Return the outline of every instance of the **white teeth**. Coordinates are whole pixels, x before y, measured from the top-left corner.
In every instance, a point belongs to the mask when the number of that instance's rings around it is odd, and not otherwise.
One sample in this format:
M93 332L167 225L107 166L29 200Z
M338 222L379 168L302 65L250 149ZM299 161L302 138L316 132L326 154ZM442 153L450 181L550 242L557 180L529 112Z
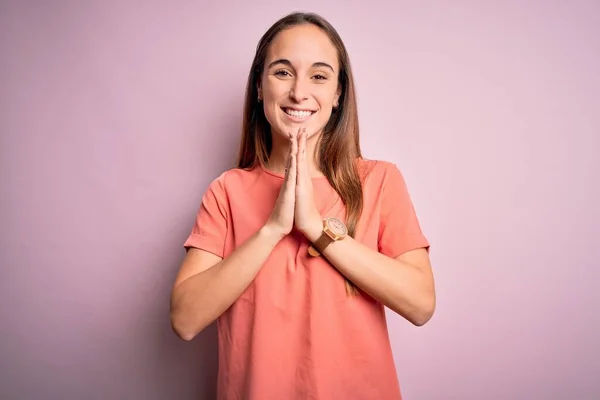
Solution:
M302 118L310 116L312 113L312 111L301 111L289 109L285 109L285 112L289 115L299 118Z

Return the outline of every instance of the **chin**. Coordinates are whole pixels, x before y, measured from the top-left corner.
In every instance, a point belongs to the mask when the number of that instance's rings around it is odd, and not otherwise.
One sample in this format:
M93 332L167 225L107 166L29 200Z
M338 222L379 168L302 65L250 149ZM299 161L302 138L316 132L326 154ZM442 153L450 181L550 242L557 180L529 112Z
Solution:
M319 133L323 131L324 126L316 127L311 124L308 125L304 124L277 124L276 127L272 127L272 131L277 134L285 138L285 139L289 139L289 133L291 133L295 136L300 128L306 128L307 134L307 139L309 140L314 137L318 136Z

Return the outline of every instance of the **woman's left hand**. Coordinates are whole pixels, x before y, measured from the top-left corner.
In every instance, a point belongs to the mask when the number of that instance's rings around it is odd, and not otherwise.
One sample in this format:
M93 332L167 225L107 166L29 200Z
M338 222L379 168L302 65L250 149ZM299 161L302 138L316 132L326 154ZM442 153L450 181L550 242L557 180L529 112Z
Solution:
M300 128L293 140L298 140L297 163L297 176L296 187L295 216L294 220L296 228L308 238L312 242L316 241L321 234L323 229L322 218L314 200L312 181L308 168L306 143L307 139L307 135L306 128Z

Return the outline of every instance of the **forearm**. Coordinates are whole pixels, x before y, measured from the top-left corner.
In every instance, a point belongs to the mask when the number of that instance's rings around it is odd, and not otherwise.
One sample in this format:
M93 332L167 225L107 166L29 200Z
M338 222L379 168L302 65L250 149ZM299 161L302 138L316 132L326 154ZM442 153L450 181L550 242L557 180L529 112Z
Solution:
M173 292L171 307L171 316L174 326L182 338L189 340L213 322L229 308L247 288L254 279L276 245L282 237L272 232L266 227L260 230L235 250L227 257L214 266L183 281Z
M349 236L342 240L332 243L324 249L321 256L326 257L333 266L358 287L375 299L416 325L421 325L427 322L432 315L435 304L435 298L432 274L430 270L425 271L412 264L388 257L368 247ZM308 240L315 240L320 234L315 231Z

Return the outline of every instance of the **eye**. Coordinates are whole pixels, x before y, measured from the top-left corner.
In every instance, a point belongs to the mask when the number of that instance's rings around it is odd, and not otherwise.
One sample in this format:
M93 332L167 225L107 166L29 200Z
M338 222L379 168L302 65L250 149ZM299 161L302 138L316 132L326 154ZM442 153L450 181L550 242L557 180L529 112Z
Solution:
M288 72L289 71L284 70L278 70L274 72L274 75L276 76L287 77L292 75Z
M323 75L319 74L316 75L312 77L316 80L327 80L327 77Z

